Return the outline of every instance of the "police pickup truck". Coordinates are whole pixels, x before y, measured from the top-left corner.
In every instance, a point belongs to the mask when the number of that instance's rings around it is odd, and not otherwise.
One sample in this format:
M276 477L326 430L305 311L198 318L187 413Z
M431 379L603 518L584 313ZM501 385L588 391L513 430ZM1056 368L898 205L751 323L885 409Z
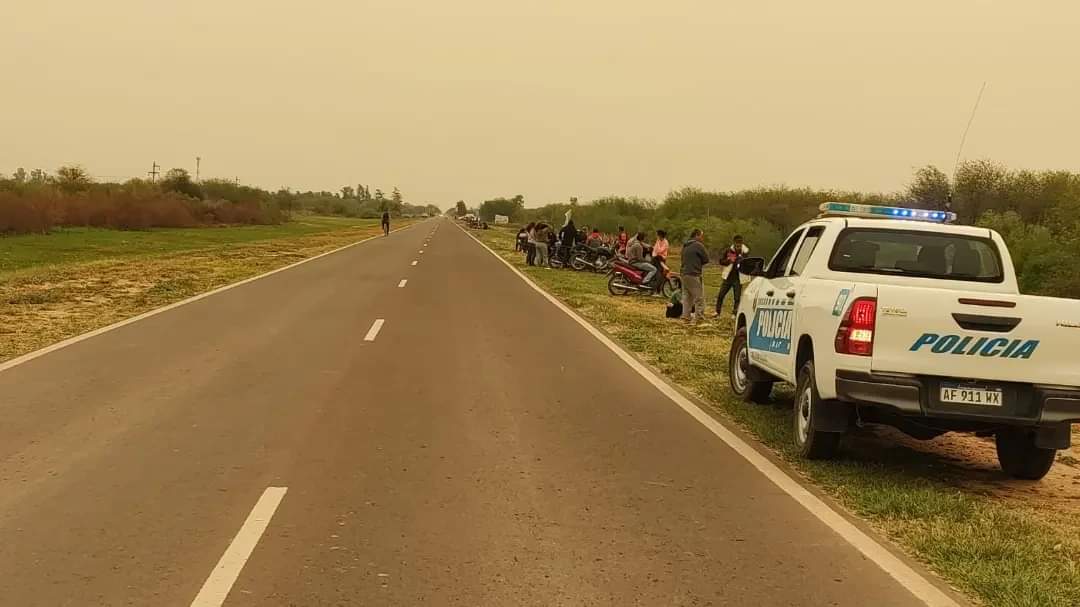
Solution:
M729 358L730 384L736 394L750 403L767 401L775 381L795 384L794 417L795 444L805 458L833 457L843 434L857 424L889 424L918 439L930 439L952 430L994 437L1001 469L1015 478L1040 479L1051 469L1057 450L1070 447L1071 423L1080 423L1080 301L1020 295L1010 255L1000 235L991 230L953 224L954 213L883 206L823 203L821 216L795 229L768 264L761 258L746 258L740 270L754 277L744 293Z

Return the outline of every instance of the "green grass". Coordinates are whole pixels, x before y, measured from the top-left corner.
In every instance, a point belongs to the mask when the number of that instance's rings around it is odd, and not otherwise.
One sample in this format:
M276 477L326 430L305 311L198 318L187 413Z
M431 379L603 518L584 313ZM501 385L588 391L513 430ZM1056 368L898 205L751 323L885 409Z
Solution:
M285 238L289 238L322 233L361 226L375 225L378 221L329 217L303 216L284 224L234 227L212 227L126 231L90 228L64 228L45 235L27 235L0 237L0 274L45 266L87 262L108 259L136 258Z
M44 235L0 238L0 362L56 342L284 265L380 234L378 221L304 216L292 222L275 226L223 227L188 229L166 229L138 232L67 229Z
M958 469L939 456L864 432L846 440L842 460L812 463L798 458L793 450L790 391L779 390L770 406L749 405L732 398L725 369L732 327L728 319L690 328L664 317L662 302L638 297L614 297L608 294L604 278L598 275L527 267L512 249L512 234L499 230L473 232L531 278L675 382L694 393L717 415L734 421L846 507L869 522L956 587L993 607L1035 606L1040 607L1080 606L1080 518L1074 511L1039 508L1025 502L1022 493L1029 484L1001 480L1022 494L1016 499L992 498L955 480L972 472ZM719 279L715 274L706 278L707 290L715 297Z

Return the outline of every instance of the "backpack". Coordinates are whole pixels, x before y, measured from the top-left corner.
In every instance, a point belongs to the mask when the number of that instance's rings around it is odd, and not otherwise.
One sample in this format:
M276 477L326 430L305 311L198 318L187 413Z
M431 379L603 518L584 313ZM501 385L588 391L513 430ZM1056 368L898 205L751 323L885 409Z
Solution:
M683 310L683 306L681 300L681 290L675 290L671 298L671 303L667 306L665 314L666 318L677 318L681 317Z

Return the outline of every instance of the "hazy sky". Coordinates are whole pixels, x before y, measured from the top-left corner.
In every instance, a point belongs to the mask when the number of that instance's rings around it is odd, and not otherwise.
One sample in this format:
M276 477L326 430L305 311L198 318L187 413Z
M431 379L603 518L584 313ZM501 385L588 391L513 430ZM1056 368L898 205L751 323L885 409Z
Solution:
M932 162L949 171L980 84L989 82L963 156L990 157L1016 167L1080 169L1080 5L1072 1L909 0L889 3L864 0L573 0L309 0L305 2L265 0L0 0L0 172L81 162L95 175L112 178L144 175L152 162L194 169L194 156L203 157L203 176L235 177L270 188L333 189L360 182L388 190L397 184L411 202L449 203L522 193L530 205L611 194L657 197L684 184L725 190L773 183L889 191L904 186L913 167Z

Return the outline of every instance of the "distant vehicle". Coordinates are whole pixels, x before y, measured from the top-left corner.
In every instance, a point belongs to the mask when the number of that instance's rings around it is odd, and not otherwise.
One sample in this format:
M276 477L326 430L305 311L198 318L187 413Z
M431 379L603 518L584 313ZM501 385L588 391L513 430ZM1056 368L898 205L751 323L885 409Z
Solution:
M766 267L762 258L745 259L741 271L755 276L743 294L729 359L730 383L734 392L747 401L765 401L777 380L796 385L794 428L796 446L806 458L831 458L844 431L864 423L889 424L916 438L930 439L952 430L994 437L1001 469L1015 478L1040 479L1051 469L1057 450L1070 448L1070 423L1080 422L1080 371L1075 350L1080 341L1080 301L1021 295L1007 247L999 234L989 229L948 224L956 219L953 213L880 206L827 203L821 206L822 216L795 229Z

